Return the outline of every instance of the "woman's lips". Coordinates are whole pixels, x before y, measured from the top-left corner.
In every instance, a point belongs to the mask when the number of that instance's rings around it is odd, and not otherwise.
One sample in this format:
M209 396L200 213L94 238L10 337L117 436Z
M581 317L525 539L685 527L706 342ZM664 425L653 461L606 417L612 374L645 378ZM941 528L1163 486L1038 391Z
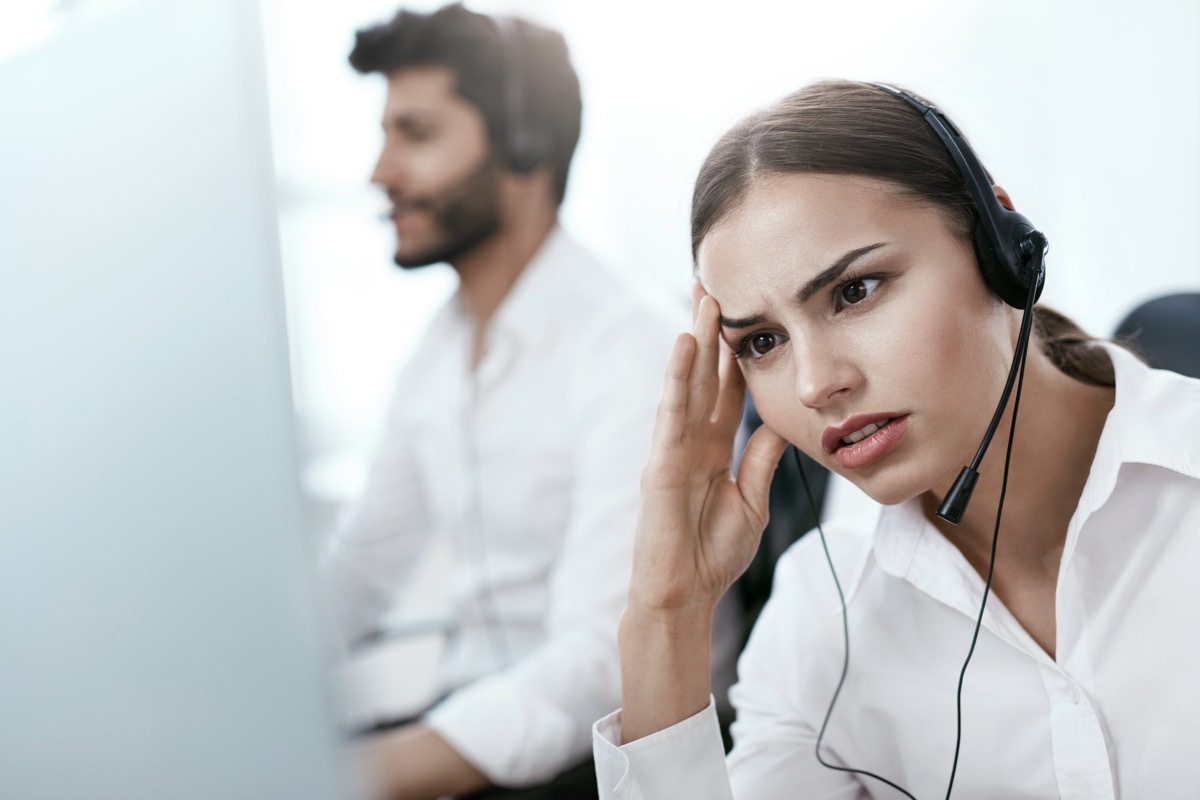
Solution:
M861 469L883 458L897 446L907 430L907 415L891 417L876 414L873 418L853 419L837 429L828 429L823 439L823 443L839 465L846 469ZM848 436L867 427L876 425L880 426L856 442L846 444L842 438ZM854 427L845 433L840 432L850 426Z

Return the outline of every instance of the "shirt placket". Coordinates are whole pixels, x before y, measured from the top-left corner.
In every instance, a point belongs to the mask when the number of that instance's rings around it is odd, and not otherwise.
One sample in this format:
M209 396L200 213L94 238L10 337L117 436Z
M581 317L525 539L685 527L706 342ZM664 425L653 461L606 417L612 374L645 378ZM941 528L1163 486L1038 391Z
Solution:
M488 337L486 352L478 366L463 376L466 400L462 409L462 457L464 465L466 495L462 511L462 541L465 548L465 559L472 573L472 598L495 669L503 669L513 661L514 654L499 597L495 589L497 565L496 552L505 534L497 529L495 514L489 503L500 499L485 492L488 483L503 481L503 476L488 468L485 462L489 425L498 424L492 411L496 386L511 358L512 350L508 337L493 331Z
M462 455L464 466L466 493L462 516L464 553L472 576L472 600L494 669L503 669L513 660L494 583L494 568L492 552L496 545L496 538L490 529L484 483L486 470L483 460L482 396L480 370L476 370L465 375L466 401L462 410Z
M1055 774L1061 800L1115 800L1115 789L1106 738L1096 710L1079 684L1041 649L997 598L991 597L984 615L983 626L1031 659L1038 667L1049 704L1052 753ZM935 560L942 563L934 569L929 561L922 562L923 569L910 570L909 577L919 589L971 617L977 608L982 581L966 564L956 549L930 528L921 531L921 542L933 550ZM948 576L954 572L959 573L955 579Z
M1059 634L1058 661L1042 665L1042 678L1051 707L1051 731L1055 768L1061 797L1067 800L1090 798L1108 799L1116 797L1115 776L1110 757L1110 746L1097 711L1080 682L1094 683L1087 659L1073 659L1063 643L1079 641L1079 637L1071 634L1073 626L1086 625L1086 619L1078 616L1078 603L1063 599L1072 597L1077 579L1071 567L1083 528L1093 508L1085 508L1082 504L1068 530L1067 542L1059 569L1056 597L1056 618ZM1060 664L1071 665L1073 674L1069 674ZM1106 498L1111 485L1102 493Z
M1055 771L1062 800L1115 800L1115 789L1106 740L1096 710L1081 687L1068 675L1055 665L1045 664L1040 668L1050 707L1051 736Z

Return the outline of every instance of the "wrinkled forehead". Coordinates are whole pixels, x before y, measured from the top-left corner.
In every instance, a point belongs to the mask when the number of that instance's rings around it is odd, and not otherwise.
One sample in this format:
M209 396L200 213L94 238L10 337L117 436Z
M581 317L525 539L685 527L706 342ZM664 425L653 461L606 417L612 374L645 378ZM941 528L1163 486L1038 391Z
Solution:
M941 213L907 195L895 184L874 178L792 172L756 179L748 192L710 230L697 249L696 271L698 280L723 308L763 303L782 291L790 296L798 286L811 279L849 251L874 243L892 241L935 223L945 230Z

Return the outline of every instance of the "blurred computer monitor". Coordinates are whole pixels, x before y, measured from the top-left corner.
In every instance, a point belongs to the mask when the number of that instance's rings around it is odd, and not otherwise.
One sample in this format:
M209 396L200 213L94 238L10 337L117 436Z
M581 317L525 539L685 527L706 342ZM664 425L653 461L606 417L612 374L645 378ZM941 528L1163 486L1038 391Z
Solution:
M253 3L240 0L127 0L88 15L85 1L62 6L75 14L51 42L0 63L0 797L15 800L200 800L344 797L335 726L298 484L274 209L260 33Z

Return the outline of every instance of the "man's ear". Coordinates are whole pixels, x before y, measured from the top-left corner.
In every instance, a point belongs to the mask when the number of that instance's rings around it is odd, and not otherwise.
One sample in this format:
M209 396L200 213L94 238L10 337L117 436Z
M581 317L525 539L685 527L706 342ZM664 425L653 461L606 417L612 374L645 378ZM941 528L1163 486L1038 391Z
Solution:
M993 184L991 188L1002 206L1010 211L1015 209L1014 205L1010 197L1004 188L999 185Z

